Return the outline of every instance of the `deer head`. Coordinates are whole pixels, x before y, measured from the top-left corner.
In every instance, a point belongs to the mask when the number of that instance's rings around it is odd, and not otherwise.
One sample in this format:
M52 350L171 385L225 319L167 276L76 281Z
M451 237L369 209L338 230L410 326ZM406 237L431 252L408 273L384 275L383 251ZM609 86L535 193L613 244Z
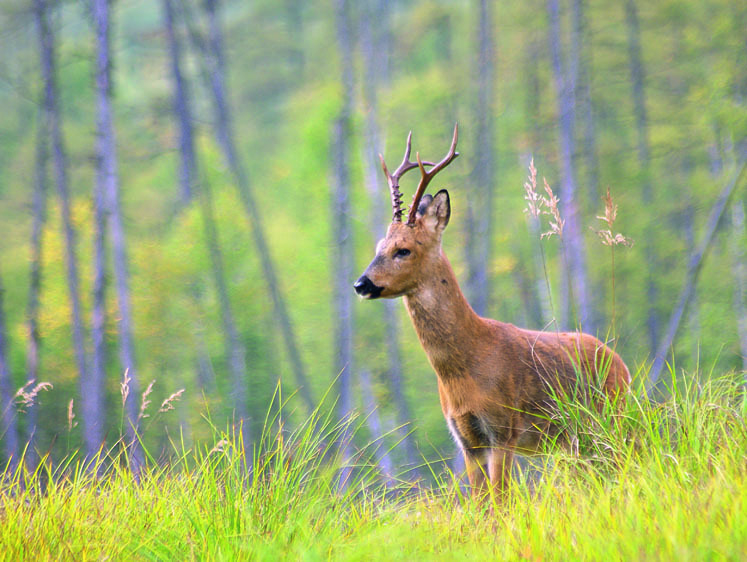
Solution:
M437 164L421 161L420 156L416 154L417 163L410 161L411 133L408 135L404 158L394 173L390 174L383 159L380 155L383 170L389 184L393 211L393 218L386 235L377 245L375 257L354 285L355 293L364 298L394 298L408 294L418 287L420 280L428 277L441 255L441 236L450 219L450 202L447 190L441 190L435 196L423 195L428 185L435 175L451 163L458 155L456 148L459 128L455 125L452 143L447 155ZM399 188L399 180L404 173L417 167L421 172L421 177L408 214L407 222L402 223L401 195ZM425 166L431 167L431 171L426 171Z

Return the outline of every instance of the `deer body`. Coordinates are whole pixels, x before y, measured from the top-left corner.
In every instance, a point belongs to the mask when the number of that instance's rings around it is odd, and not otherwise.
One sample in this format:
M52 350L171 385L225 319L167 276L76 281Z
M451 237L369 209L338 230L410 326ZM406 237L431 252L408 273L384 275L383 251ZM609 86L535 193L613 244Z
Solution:
M628 370L619 355L589 334L532 331L478 316L468 303L460 289L455 275L441 247L441 235L450 218L449 192L442 190L433 197L422 194L429 180L423 164L418 160L423 176L407 224L397 220L397 207L386 237L377 244L376 256L355 285L356 293L365 298L389 298L402 297L419 339L437 376L441 407L450 431L463 452L469 480L475 495L483 492L486 473L494 487L503 491L509 481L513 452L534 453L545 439L556 439L560 430L552 422L554 398L560 396L589 395L591 384L604 374L603 389L611 398L625 392L631 379ZM430 171L430 178L455 157L456 128L450 154ZM392 202L399 199L396 182L399 178L395 175ZM409 164L409 137L408 148L399 172ZM384 166L391 188L392 178Z

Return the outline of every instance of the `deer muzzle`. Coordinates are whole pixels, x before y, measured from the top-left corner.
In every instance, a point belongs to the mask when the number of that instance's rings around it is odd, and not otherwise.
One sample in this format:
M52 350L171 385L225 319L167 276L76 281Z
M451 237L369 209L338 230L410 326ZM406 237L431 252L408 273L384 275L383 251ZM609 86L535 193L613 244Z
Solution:
M364 273L354 284L354 289L357 294L363 298L370 299L378 298L381 294L383 287L377 287Z

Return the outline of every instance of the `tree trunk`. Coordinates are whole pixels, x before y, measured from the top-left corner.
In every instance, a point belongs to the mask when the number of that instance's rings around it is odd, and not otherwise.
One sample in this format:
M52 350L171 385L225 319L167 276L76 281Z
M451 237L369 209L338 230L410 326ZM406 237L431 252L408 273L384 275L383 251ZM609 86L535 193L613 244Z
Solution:
M178 139L180 159L179 168L179 191L182 205L186 206L191 202L193 195L193 188L196 183L196 160L194 146L191 116L189 105L188 89L182 73L182 47L176 35L174 25L174 8L171 0L162 0L165 27L167 38L170 61L170 67L174 84L174 93L173 108L178 126Z
M747 270L745 263L745 244L747 240L745 236L745 219L744 204L741 199L733 203L731 221L732 226L731 245L733 274L735 279L734 296L734 308L737 322L739 342L745 386L747 386Z
M219 304L225 342L225 351L233 382L233 398L235 414L235 423L240 427L244 445L245 461L250 463L252 459L252 439L251 435L247 394L248 379L246 363L246 351L239 334L234 317L228 293L228 288L225 277L222 252L219 244L210 190L207 182L203 182L200 191L200 196L205 236L211 261L211 267L219 299Z
M273 303L275 314L284 342L292 369L299 387L299 394L311 413L315 407L309 382L307 378L282 290L275 270L275 266L266 241L261 217L248 176L238 156L234 142L228 102L226 95L222 35L217 16L217 0L205 0L209 26L209 49L191 24L188 12L184 12L187 19L191 39L202 55L202 62L207 64L216 124L216 135L225 159L234 177L244 209L249 219L253 240L258 252L268 290Z
M397 482L394 476L394 466L385 441L383 428L377 404L374 395L371 383L371 373L365 369L361 369L359 373L361 385L361 391L365 412L366 420L371 436L371 443L374 444L373 449L373 453L384 478L387 487L395 487Z
M471 174L472 194L468 208L467 257L468 274L466 288L470 303L479 316L487 316L490 302L490 272L493 226L493 200L495 171L494 94L495 68L495 42L493 34L493 17L492 2L488 0L478 0L478 44L477 65L475 69L475 79L477 87L474 121L476 128L475 164Z
M288 25L288 32L290 37L295 39L289 49L288 55L290 60L294 76L298 78L303 77L306 62L305 59L305 53L302 39L303 35L303 8L305 3L301 0L284 0L286 17L286 21Z
M60 201L65 249L66 275L71 304L73 341L76 364L78 370L81 400L85 399L90 384L87 358L84 343L84 332L81 317L81 306L79 294L79 278L76 251L76 233L72 221L66 159L62 130L57 90L53 32L49 23L48 3L44 0L34 0L34 14L40 45L40 56L44 89L44 103L45 117L52 148L56 188ZM84 411L82 416L85 434L95 426L97 419L90 419Z
M722 216L742 178L745 170L745 159L742 155L737 172L733 178L724 188L711 210L703 239L689 261L684 285L677 304L669 320L667 331L658 348L649 374L649 378L647 386L649 395L654 393L667 356L673 343L682 318L692 297L698 280L698 276Z
M565 220L564 239L564 253L571 291L569 311L574 303L577 308L576 323L572 322L572 315L564 321L581 327L585 331L593 333L595 328L591 305L587 292L588 287L584 244L579 222L574 161L574 129L575 113L574 102L575 80L574 69L563 64L560 30L560 18L558 0L548 0L548 11L550 19L549 32L550 51L558 106L558 118L560 134L561 193L560 198L561 212Z
M104 411L104 393L106 377L106 298L107 278L106 269L107 265L106 234L108 220L106 198L106 176L99 160L93 196L94 214L94 238L93 242L94 254L93 304L91 322L91 334L93 346L92 354L91 377L88 391L82 401L83 417L92 421L84 427L84 437L86 454L89 458L94 455L103 442L103 427L104 419L100 418Z
M232 376L233 404L237 426L241 428L246 461L251 462L251 436L247 395L247 383L246 352L238 331L230 302L227 283L225 278L222 252L215 223L211 193L207 182L203 182L199 193L205 237L211 261L211 270L217 291L224 336L226 360ZM182 74L182 64L181 47L174 29L174 13L172 0L163 0L164 18L169 49L172 75L174 87L174 111L179 133L180 174L179 175L182 204L187 205L198 187L197 174L197 160L194 147L194 138L188 85Z
M587 197L592 211L596 210L600 198L599 191L599 163L597 150L596 131L591 93L591 57L593 50L589 44L584 0L573 0L572 7L574 47L575 57L577 61L577 78L575 91L576 99L575 103L581 116L583 127L582 140L581 144L587 185L586 184Z
M138 414L139 382L135 359L129 281L129 275L126 251L126 240L121 212L114 124L110 97L111 93L110 13L108 0L93 0L92 11L97 45L96 58L97 130L98 173L101 179L106 207L109 217L109 227L113 256L114 273L119 313L119 337L120 359L122 368L127 371L130 378L130 392L125 405L125 411L127 418L127 436L133 447L133 468L137 473L143 460L138 441ZM102 416L104 412L96 412L96 420Z
M364 63L364 76L363 93L366 110L365 175L371 206L369 229L373 238L377 240L383 236L387 219L385 211L386 190L380 189L378 160L375 156L383 152L378 120L378 86L386 81L387 71L384 58L379 56L389 25L386 11L382 12L374 9L374 2L368 0L365 5L368 11L361 16L361 47ZM411 434L413 418L403 390L402 377L402 365L400 345L400 327L397 314L398 302L386 300L383 307L383 312L386 335L387 356L389 360L388 370L389 386L394 400L401 441L409 473L416 478L420 476L417 466L417 455ZM377 22L376 31L371 24L375 16Z
M39 296L41 288L42 240L43 229L46 219L46 204L48 176L47 171L49 145L47 138L48 127L43 110L40 110L37 130L36 149L32 206L32 219L29 291L27 305L27 316L28 336L26 360L27 372L26 378L28 383L39 379L39 353L40 347L39 324ZM26 438L27 450L25 457L26 464L33 469L37 462L34 444L38 415L36 403L29 406L26 416L27 422Z
M637 11L635 0L626 0L625 7L631 79L637 136L637 153L641 176L643 201L645 208L651 208L654 203L651 179L650 152L648 133L648 123L645 93L645 71L641 57L640 34ZM654 225L649 222L644 229L643 238L644 250L647 272L647 323L651 350L657 350L661 320L657 309L658 293L654 269L659 262L658 253L655 243Z
M346 420L352 411L352 372L353 368L352 335L353 326L351 281L353 277L353 249L350 198L349 146L350 142L353 89L353 69L349 6L347 0L335 0L336 27L341 68L341 106L334 124L332 148L333 158L333 179L332 202L330 219L333 225L334 238L332 243L335 250L332 254L334 260L331 265L333 274L333 309L337 321L334 332L334 371L338 378L339 397L338 408L340 420ZM343 463L350 460L350 435L349 428L341 435L340 446ZM340 475L340 486L345 487L348 483L350 469L346 467Z
M18 465L19 457L19 440L14 399L13 387L8 359L7 339L4 310L4 288L0 271L0 410L0 438L4 444L4 452L12 471Z

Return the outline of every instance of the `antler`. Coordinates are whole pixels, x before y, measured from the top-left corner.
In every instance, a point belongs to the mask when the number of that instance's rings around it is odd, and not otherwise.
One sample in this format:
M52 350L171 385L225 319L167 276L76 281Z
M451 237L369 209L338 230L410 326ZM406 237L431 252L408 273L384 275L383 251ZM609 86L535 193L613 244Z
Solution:
M389 184L393 211L393 222L401 222L402 218L401 200L402 194L399 190L399 180L404 173L421 165L433 166L432 162L424 162L421 164L409 160L411 151L411 142L412 132L410 131L407 138L406 150L401 163L394 173L390 174L385 163L383 156L379 153L382 168Z
M451 163L460 154L455 150L457 145L458 135L458 124L455 125L452 142L448 153L439 163L434 165L430 163L421 161L418 153L416 153L416 157L421 173L421 178L411 206L409 212L407 224L411 225L415 223L417 211L421 199L428 185L435 175ZM427 172L424 167L426 165L433 165L433 168ZM409 137L408 139L408 156L409 154Z

